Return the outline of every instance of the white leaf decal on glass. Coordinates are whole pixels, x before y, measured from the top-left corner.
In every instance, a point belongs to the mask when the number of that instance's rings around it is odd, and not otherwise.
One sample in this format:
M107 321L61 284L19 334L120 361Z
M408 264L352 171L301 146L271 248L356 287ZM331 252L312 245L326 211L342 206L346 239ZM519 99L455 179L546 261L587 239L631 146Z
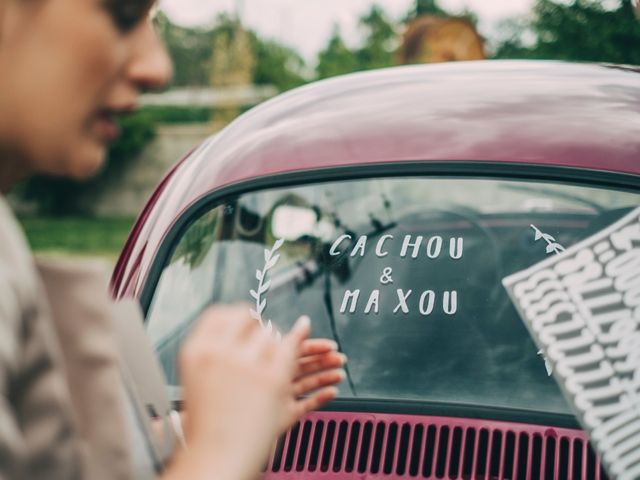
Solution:
M265 283L259 288L259 293L262 294L266 293L270 287L271 286L271 282L270 280ZM259 298L255 297L253 297L257 300Z
M542 232L532 225L531 226L535 232L535 241L537 241L541 239L542 237Z
M266 299L263 299L263 300L259 302L257 311L258 311L259 314L262 314L266 306Z
M278 261L280 257L280 255L275 255L273 258L268 261L266 265L266 269L268 270L274 267Z
M280 259L280 255L275 253L281 248L284 243L284 239L278 239L274 244L271 250L265 248L264 253L265 264L262 270L258 269L255 276L258 281L258 285L257 289L251 289L249 293L251 297L255 300L255 308L250 308L250 313L253 318L258 321L263 328L270 332L274 332L277 338L283 338L275 327L271 320L264 321L263 314L267 306L267 299L262 297L269 291L272 284L271 280L267 280L267 276L270 269L274 267Z
M535 234L534 241L538 241L543 238L547 244L546 249L546 253L549 254L554 253L558 254L564 252L565 248L560 244L556 241L555 237L549 234L543 232L534 225L529 226L534 230Z
M565 251L565 249L563 246L556 242L556 240L552 235L541 232L538 228L531 224L531 228L535 231L535 237L534 241L537 241L543 238L547 244L546 249L545 248L547 254L556 253L554 254L559 254ZM550 363L544 355L544 351L538 351L538 355L542 356L548 376L551 376L553 371Z

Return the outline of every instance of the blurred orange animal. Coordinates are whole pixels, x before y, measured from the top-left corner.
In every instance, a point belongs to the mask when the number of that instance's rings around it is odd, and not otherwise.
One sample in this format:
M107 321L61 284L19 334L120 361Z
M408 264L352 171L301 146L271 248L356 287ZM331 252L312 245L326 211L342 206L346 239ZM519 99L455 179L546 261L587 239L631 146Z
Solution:
M397 64L431 63L466 60L481 60L486 58L484 50L484 39L479 35L474 26L468 19L455 17L448 18L430 15L425 15L417 18L410 23L404 35L403 41L396 58Z

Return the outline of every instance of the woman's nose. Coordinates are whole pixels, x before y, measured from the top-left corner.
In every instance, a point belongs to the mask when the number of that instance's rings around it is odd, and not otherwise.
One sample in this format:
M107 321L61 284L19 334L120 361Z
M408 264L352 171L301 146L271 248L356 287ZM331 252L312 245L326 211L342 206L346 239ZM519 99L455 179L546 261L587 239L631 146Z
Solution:
M131 62L129 63L128 74L129 80L134 83L141 90L152 90L161 88L167 84L171 79L173 70L170 58L164 46L159 38L150 22L147 22L143 28L135 38Z

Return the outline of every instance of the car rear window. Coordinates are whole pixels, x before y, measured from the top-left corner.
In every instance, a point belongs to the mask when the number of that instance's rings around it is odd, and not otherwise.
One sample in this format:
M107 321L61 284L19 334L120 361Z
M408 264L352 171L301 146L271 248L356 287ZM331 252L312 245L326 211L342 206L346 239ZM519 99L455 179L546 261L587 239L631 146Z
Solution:
M549 182L467 178L376 178L330 182L250 192L219 202L191 222L175 245L159 279L147 317L147 328L171 384L177 386L176 353L201 310L211 303L247 303L247 310L266 327L285 333L301 314L311 316L314 336L333 338L349 358L347 379L341 387L341 396L371 399L412 400L566 413L570 411L500 282L502 278L553 255L609 225L640 204L640 195L633 192Z

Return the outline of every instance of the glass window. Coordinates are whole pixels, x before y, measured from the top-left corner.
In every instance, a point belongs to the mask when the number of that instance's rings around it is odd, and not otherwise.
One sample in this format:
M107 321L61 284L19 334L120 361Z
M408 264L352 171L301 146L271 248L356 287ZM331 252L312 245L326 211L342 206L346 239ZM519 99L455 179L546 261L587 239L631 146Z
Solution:
M245 302L259 320L285 332L302 313L311 316L314 336L334 338L349 358L348 379L341 388L342 397L419 400L569 413L567 406L501 284L501 279L597 232L640 204L640 194L564 184L484 179L430 178L382 178L324 183L248 193L216 206L192 223L178 243L161 276L149 310L147 328L171 383L177 385L176 356L180 343L203 308L210 303ZM539 232L552 235L555 242L540 237Z

